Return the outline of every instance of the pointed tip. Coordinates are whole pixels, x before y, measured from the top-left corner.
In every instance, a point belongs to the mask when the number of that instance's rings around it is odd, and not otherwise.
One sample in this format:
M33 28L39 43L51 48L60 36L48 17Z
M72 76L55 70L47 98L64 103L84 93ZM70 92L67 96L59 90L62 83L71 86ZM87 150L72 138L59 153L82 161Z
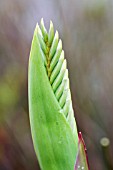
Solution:
M36 25L36 29L37 33L41 35L42 37L42 33L38 23Z
M64 52L62 50L59 60L64 60Z
M58 42L59 36L58 31L56 30L54 38L54 40L57 40Z
M67 78L64 89L68 91L69 89L69 79Z
M36 28L38 31L39 26L38 21L36 24Z
M41 21L43 24L44 22L43 17L42 16Z
M45 41L46 43L48 39L48 34L44 24L44 22L43 18L41 18L40 25L41 30L43 37Z
M87 151L84 140L82 136L82 134L80 131L78 135L79 139L78 148L78 152L75 165L75 170L79 168L77 167L80 166L85 167L83 168L89 170L89 165L88 160Z
M52 21L50 19L50 26L48 36L48 41L51 46L54 36L54 27Z
M37 34L41 31L39 31L40 29L39 24L37 22L36 25L35 30Z
M62 49L62 40L60 39L58 44L57 49L58 50Z
M81 141L83 145L85 150L86 150L86 146L81 132L80 131L78 135L79 139L79 144Z
M50 19L50 25L49 32L54 31L54 28L53 23Z
M59 43L60 44L62 44L62 40L60 38Z
M80 131L78 135L79 136L79 140L82 140L82 133Z
M62 69L66 70L67 62L65 58L62 65Z
M68 69L66 69L64 76L64 80L66 80L67 82L68 78Z
M44 21L42 17L41 20L40 24L44 27Z
M64 50L62 50L61 55L64 55Z
M50 19L50 28L53 28L53 23Z
M59 36L58 31L56 29L55 36L58 40Z
M54 30L53 22L50 20L50 25L49 32L52 30Z

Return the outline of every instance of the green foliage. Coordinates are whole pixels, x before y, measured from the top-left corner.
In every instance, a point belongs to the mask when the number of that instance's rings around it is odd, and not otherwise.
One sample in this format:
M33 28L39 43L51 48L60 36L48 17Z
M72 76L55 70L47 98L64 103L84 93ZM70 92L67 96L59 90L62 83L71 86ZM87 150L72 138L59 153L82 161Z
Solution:
M31 49L29 63L29 105L30 121L33 140L35 149L39 162L40 166L42 170L73 170L77 154L78 148L78 137L76 125L72 106L68 75L68 71L66 67L66 61L64 58L64 52L62 49L62 43L60 39L59 41L59 36L57 30L54 36L54 30L52 22L50 22L50 28L48 34L45 28L43 20L41 20L41 30L38 24L37 25L34 34Z

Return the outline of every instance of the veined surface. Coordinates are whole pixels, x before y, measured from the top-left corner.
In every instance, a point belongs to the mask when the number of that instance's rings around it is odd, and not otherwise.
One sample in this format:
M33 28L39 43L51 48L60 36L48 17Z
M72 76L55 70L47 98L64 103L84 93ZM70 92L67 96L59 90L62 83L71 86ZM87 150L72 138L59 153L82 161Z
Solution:
M59 35L57 30L54 36L54 29L52 21L50 21L50 26L49 33L47 33L47 31L44 25L43 19L41 19L41 21L40 28L38 24L37 25L37 34L41 49L42 53L43 59L47 73L48 77L50 83L55 96L62 110L64 115L65 115L66 119L69 123L72 129L72 130L74 134L76 130L76 126L74 118L74 114L72 106L72 102L71 97L69 83L68 72L66 60L64 57L64 52L62 48L62 42L60 38L59 40Z
M54 36L54 30L52 22L50 22L50 28L48 34L44 26L43 20L41 20L41 26L37 25L34 34L30 53L29 66L28 88L29 96L29 106L30 122L32 135L34 146L39 163L42 170L74 170L74 166L76 159L78 148L78 137L76 125L73 112L70 91L69 85L68 72L66 64L66 60L64 58L64 52L62 49L62 43L59 39L57 30Z

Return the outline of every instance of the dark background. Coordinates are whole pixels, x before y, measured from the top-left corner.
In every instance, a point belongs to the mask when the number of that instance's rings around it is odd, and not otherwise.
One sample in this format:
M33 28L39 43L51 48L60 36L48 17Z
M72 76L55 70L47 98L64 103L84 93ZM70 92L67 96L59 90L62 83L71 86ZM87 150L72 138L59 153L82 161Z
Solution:
M65 51L65 56L68 62L69 74L71 85L73 104L74 109L79 131L83 132L82 133L87 147L90 167L91 170L113 170L113 92L113 0L53 0L0 0L0 170L38 170L38 164L33 147L30 130L29 121L27 84L27 75L29 52L34 29L37 22L40 22L41 17L43 17L47 28L49 28L49 21L52 20L56 29L58 30L63 42L63 47ZM102 142L104 137L105 141Z

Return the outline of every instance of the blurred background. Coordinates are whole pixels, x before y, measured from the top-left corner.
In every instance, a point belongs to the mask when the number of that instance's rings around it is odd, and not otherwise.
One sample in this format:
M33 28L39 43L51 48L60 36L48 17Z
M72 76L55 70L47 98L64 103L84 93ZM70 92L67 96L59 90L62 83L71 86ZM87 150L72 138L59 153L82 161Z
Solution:
M40 22L41 17L43 17L47 28L49 28L49 21L52 20L56 29L58 30L63 42L63 47L65 51L65 56L68 61L69 74L70 78L73 103L73 105L78 126L78 130L82 132L87 147L90 169L93 170L113 170L113 0L52 0L0 0L0 170L36 170L40 169L37 161L33 147L31 136L29 121L27 84L27 79L28 63L30 47L34 29L37 22Z

